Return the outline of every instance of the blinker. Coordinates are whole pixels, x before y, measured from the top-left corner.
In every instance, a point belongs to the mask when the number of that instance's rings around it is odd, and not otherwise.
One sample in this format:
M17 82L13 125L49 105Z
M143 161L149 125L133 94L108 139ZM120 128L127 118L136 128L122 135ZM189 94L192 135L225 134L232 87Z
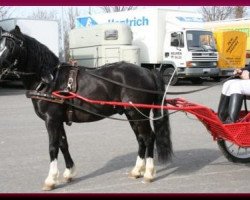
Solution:
M0 51L3 51L6 43L6 39L7 38L3 37L0 42Z

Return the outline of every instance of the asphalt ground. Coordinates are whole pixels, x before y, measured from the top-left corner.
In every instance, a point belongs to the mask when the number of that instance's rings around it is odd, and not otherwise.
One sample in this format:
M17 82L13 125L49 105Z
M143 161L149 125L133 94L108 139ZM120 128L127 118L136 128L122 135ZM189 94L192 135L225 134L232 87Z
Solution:
M76 124L65 126L69 144L70 151L77 168L77 175L71 183L62 183L62 174L65 168L64 160L60 152L59 157L60 182L56 189L46 192L41 190L44 181L47 176L49 168L48 137L43 121L35 115L31 101L25 97L25 90L18 85L8 85L0 87L0 193L78 193L82 194L97 193L105 194L114 193L118 194L125 193L183 194L202 193L209 194L214 193L233 194L250 192L250 164L237 164L230 162L223 156L216 143L202 124L193 116L180 112L170 115L174 155L172 159L166 166L159 165L156 160L157 173L154 182L148 184L142 183L142 179L134 180L127 177L135 163L137 154L137 142L128 122L123 122L106 119L97 122ZM182 96L192 102L200 103L216 111L222 86L218 85L207 90ZM214 84L214 82L206 81L201 85L193 86L187 82L179 85L170 87L170 91L184 91L191 90ZM115 117L124 117L115 114ZM168 96L173 98L178 96Z

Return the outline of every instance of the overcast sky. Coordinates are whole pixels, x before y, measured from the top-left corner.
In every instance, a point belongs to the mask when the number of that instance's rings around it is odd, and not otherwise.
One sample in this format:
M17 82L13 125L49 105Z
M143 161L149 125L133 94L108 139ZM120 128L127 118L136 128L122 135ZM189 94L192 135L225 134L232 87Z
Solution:
M53 11L57 13L58 18L60 18L62 13L62 10L67 10L67 6L21 6L13 6L13 14L10 16L13 18L17 17L18 18L26 18L31 15L39 9L40 10L44 10ZM200 8L201 10L201 6L155 6L155 7L172 9L177 10L183 10L190 11L194 12L201 13ZM78 6L80 13L80 15L87 15L90 10L92 14L96 14L102 12L98 6ZM152 8L152 6L139 6L138 9L141 9ZM250 17L250 6L248 6L247 9L247 16L245 17Z
M24 18L32 14L33 11L42 10L54 11L60 15L62 10L62 7L60 6L17 6L12 8L16 11L14 11L12 17L24 17ZM90 6L92 7L86 6L78 6L80 11L82 15L88 14L89 10L91 10L92 14L97 14L99 11L100 13L100 8L97 7L99 6ZM162 6L162 7L171 9L180 10L185 10L194 11L198 12L198 11L200 7L198 6ZM138 7L141 9L147 8L151 8L152 7L143 6ZM63 9L66 9L67 7L68 6L63 6Z

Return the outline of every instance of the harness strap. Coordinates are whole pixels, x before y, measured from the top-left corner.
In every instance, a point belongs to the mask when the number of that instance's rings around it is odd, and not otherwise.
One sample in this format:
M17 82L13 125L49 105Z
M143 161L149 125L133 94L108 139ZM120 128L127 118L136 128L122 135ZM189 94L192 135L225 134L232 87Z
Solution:
M86 70L85 72L89 74L90 75L95 77L120 86L134 90L144 92L153 94L157 94L164 95L164 91L157 91L144 89L131 86L127 85L117 81L115 81L111 79L91 73L91 72ZM235 76L230 76L230 77L218 83L199 89L187 91L181 92L167 92L167 94L172 95L186 94L190 94L192 93L201 91L206 90L213 87L221 84L227 81L228 80L235 78Z
M27 90L26 93L26 97L29 98L34 99L43 100L55 103L63 104L65 100L60 98L55 97L54 95L48 94L34 90Z
M71 70L70 68L69 74L67 86L66 91L71 92L76 92L77 90L77 77L79 69L78 66L71 66ZM69 104L67 111L67 117L68 121L65 123L70 126L71 124L72 126L73 119L72 121L73 115L73 107ZM68 100L73 104L73 99Z
M77 90L77 77L79 68L76 66L71 66L71 68L69 74L67 86L67 90L71 92L76 92Z

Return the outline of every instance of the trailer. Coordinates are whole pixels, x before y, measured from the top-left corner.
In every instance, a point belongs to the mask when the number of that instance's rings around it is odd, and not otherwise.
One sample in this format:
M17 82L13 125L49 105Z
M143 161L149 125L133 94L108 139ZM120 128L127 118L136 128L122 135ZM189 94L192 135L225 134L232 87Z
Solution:
M140 51L139 47L132 45L132 40L133 36L130 27L119 23L109 24L110 25L102 24L97 26L91 27L77 28L70 31L69 36L69 40L70 52L71 58L75 60L79 65L86 66L93 68L106 64L122 61L124 61L138 65L139 65L139 55Z
M133 34L133 40L132 45L137 46L140 48L139 62L142 67L159 69L163 76L166 83L168 83L173 73L174 73L174 77L172 80L171 85L175 85L180 78L190 78L194 84L201 81L200 77L217 77L219 74L219 69L217 68L218 54L215 48L213 33L202 28L204 24L201 15L192 12L184 11L178 11L154 8L154 9L135 10L103 14L99 14L87 16L81 16L76 19L76 28L94 27L103 24L121 23L131 27ZM209 38L209 43L207 47L202 44L204 36Z

